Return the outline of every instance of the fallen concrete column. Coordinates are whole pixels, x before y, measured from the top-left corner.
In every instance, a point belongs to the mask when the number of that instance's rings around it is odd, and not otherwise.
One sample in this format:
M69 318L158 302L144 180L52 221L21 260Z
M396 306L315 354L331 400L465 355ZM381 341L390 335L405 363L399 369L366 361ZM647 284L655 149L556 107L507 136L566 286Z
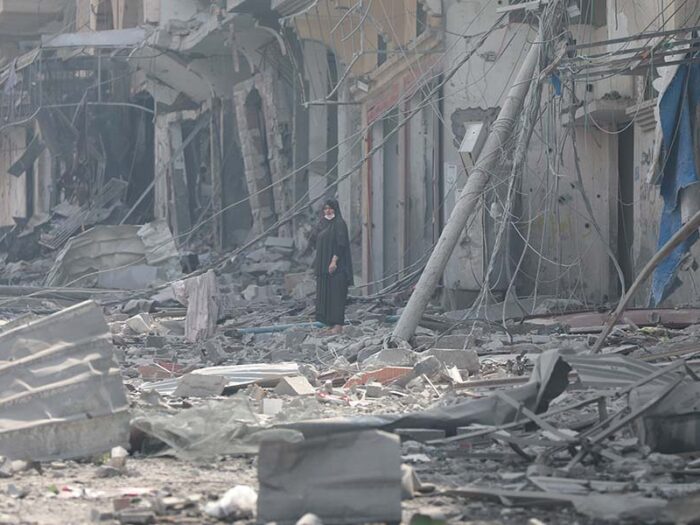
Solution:
M87 457L108 451L117 446L128 447L129 425L129 407L111 340L110 331L99 307L94 302L85 302L47 317L10 330L0 335L0 455L11 458L35 461Z
M521 109L530 86L540 54L541 45L532 45L524 61L487 139L482 151L452 212L412 295L394 331L394 337L407 341L413 336L423 314L432 296L463 230L476 207L490 179L493 166L501 158L503 146L510 137L517 115Z

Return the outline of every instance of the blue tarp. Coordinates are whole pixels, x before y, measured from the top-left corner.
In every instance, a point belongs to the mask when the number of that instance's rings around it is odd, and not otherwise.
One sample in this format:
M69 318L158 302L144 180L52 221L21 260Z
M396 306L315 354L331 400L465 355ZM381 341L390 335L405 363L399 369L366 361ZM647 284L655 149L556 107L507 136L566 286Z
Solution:
M695 117L697 105L700 100L700 64L695 63L681 65L662 96L659 106L659 110L663 137L661 163L660 192L664 202L659 231L658 247L663 246L682 225L680 198L681 190L699 181L696 165L696 154L694 148ZM652 307L658 305L673 289L677 270L684 256L698 237L697 231L669 255L656 269L653 276L650 302Z

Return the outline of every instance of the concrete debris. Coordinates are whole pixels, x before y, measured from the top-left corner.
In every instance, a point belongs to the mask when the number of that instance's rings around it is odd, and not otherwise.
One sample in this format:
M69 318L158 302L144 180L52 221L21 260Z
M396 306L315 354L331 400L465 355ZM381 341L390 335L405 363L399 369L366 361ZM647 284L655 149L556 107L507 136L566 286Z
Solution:
M262 414L268 416L274 416L282 412L284 408L284 402L280 399L263 398L261 402Z
M397 437L383 432L369 431L316 437L299 443L290 443L282 441L265 441L261 444L258 463L258 477L260 485L260 493L258 501L258 519L263 522L294 523L310 511L326 523L341 523L397 522L401 521L401 466L399 441Z
M282 377L274 390L277 395L301 396L312 395L317 391L315 389L304 376L297 376L293 377Z
M309 513L301 517L296 523L296 525L323 525L323 521L317 516L313 514Z
M490 7L480 14L460 0L331 1L291 0L64 1L0 1L0 116L3 141L0 183L0 480L0 523L53 524L267 523L309 525L367 523L541 525L611 523L698 523L700 513L700 310L697 305L700 113L700 52L688 16L699 11L695 1L652 33L639 24L664 17L665 4L646 0L615 4L614 28L609 8L556 0ZM320 256L335 256L349 287L342 330L329 330L316 310L318 241L340 232L343 237ZM338 199L335 223L322 218L325 199ZM653 88L629 78L653 78Z
M151 317L147 314L142 313L128 319L126 322L127 327L136 334L142 335L149 334L153 330L152 321Z
M205 513L210 516L220 519L243 519L255 517L258 496L255 490L249 486L239 485L227 491L218 501L209 503L205 507Z
M478 353L474 350L459 350L432 348L421 354L425 356L432 356L436 358L447 367L455 367L460 370L464 371L468 371L470 375L475 375L479 373L481 367Z
M15 459L42 460L65 458L88 457L128 443L129 408L107 325L99 307L94 302L85 302L44 318L0 334L0 420L4 422L0 427L0 455Z
M188 341L193 342L205 340L214 335L220 312L216 275L210 270L202 275L174 283L172 287L176 297L187 309L185 328L185 336Z
M175 397L208 397L221 395L226 387L228 381L225 376L217 375L208 375L192 373L183 375L172 395Z
M178 273L179 257L173 243L172 236L163 222L141 226L97 226L69 240L58 255L46 279L46 286L94 286L106 288L120 288L130 290L146 288L155 284L160 280L164 281L174 278Z

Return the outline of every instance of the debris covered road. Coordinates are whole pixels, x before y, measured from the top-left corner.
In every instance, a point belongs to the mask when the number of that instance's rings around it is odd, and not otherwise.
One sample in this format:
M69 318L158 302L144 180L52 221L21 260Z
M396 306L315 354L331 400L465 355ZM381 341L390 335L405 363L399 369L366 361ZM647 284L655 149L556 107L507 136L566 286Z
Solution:
M306 514L303 523L558 523L631 522L692 523L697 517L696 493L700 491L697 360L700 349L700 320L695 310L630 310L615 328L601 354L589 352L607 317L594 312L560 313L577 305L545 298L534 316L501 323L457 320L460 312L429 311L411 345L390 338L397 309L391 299L356 299L348 308L349 322L342 335L328 335L313 322L307 275L259 269L246 258L219 275L207 272L137 298L124 292L95 293L96 301L85 301L78 287L57 300L49 289L35 288L46 313L20 313L9 287L0 287L5 320L0 337L0 487L0 523L214 523L219 521L295 523Z

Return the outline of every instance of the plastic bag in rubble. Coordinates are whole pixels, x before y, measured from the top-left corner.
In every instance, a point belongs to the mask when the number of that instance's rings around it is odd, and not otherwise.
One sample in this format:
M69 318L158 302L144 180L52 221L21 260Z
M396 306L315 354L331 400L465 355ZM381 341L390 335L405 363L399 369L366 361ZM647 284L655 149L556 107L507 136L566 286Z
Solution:
M228 518L241 519L254 517L258 498L257 492L252 488L248 486L238 485L227 491L222 498L215 502L210 502L205 506L204 511L207 515L220 519Z
M174 413L143 414L133 419L131 424L135 428L165 443L176 457L187 460L198 460L212 458L223 455L257 453L261 441L272 438L293 442L303 439L300 433L294 430L265 428L258 421L249 404L248 399L240 394L225 400L212 401L201 406Z

